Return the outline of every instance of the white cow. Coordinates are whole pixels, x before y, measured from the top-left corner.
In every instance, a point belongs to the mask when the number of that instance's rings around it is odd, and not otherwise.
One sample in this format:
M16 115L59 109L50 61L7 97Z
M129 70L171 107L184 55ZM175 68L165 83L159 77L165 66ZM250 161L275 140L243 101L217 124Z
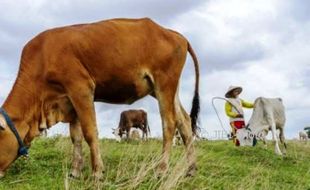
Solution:
M130 139L133 140L137 141L141 140L141 135L138 129L131 129L130 134Z
M300 141L307 141L308 139L308 134L304 131L300 131L299 133L299 137Z
M237 138L239 141L241 146L254 146L259 138L265 142L266 142L266 136L271 129L273 141L275 142L275 153L282 156L282 153L279 147L277 135L276 130L278 129L280 133L279 134L280 141L284 144L284 148L283 153L286 154L286 146L284 134L284 127L286 119L285 116L285 109L281 98L266 98L260 97L255 100L253 113L246 128L240 129L237 132Z
M141 135L138 129L131 129L129 133L129 139L135 140L139 140L141 139ZM126 136L122 136L122 138L119 134L120 128L112 128L112 133L115 137L116 141L119 142L124 139L127 139Z

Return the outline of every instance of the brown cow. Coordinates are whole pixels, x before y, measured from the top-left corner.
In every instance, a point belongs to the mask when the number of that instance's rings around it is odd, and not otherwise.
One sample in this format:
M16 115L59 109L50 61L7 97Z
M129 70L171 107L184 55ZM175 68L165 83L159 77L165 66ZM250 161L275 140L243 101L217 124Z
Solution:
M199 110L199 67L197 59L188 41L179 33L162 27L147 18L142 19L114 19L94 23L75 25L51 29L41 33L26 44L22 53L18 75L13 87L2 107L6 112L12 122L7 119L0 129L0 177L18 156L18 151L24 142L29 147L33 138L40 134L40 130L61 121L70 123L70 132L74 148L72 175L76 177L80 175L82 163L81 141L83 136L90 148L93 176L97 179L101 177L104 169L99 148L99 142L94 105L94 101L98 101L117 104L130 104L148 95L152 95L158 100L163 127L163 154L158 169L159 174L167 170L173 135L177 127L184 140L187 152L189 170L187 174L192 175L196 169L196 161L192 141L197 127L196 123ZM178 94L180 76L186 60L187 50L194 60L196 79L192 110L190 116L186 112L180 102ZM8 127L8 123L14 124L23 143L17 143L17 138Z
M147 114L144 110L140 109L141 110L131 110L123 111L120 116L120 119L118 128L113 131L115 135L119 137L120 140L125 133L127 140L129 139L129 136L131 128L136 128L141 130L142 132L142 136L143 140L146 140L148 138L148 134L150 134L150 129L148 123Z

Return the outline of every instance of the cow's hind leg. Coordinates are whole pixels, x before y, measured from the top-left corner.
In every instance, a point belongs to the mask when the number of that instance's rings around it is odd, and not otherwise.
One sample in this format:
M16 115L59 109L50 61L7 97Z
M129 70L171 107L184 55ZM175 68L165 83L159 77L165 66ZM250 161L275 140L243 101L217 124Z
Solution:
M282 155L282 153L279 147L278 139L277 135L276 128L274 121L274 119L272 118L268 118L270 126L271 126L272 137L275 144L275 153L279 155Z
M177 127L180 130L186 149L187 156L189 167L187 174L187 176L193 176L196 171L196 161L193 143L193 138L191 126L191 119L182 107L179 102L177 94L170 91L166 92L156 96L159 101L160 111L162 119L163 125L163 150L162 157L161 161L159 165L158 172L161 173L165 172L168 168L168 163L174 136Z
M284 131L283 127L281 127L279 128L280 132L279 135L281 143L282 143L284 147L283 152L285 155L286 153L287 145L285 141Z
M191 120L189 116L186 112L185 110L179 102L179 108L178 112L180 112L178 120L177 127L183 140L184 144L186 148L186 152L187 156L188 164L189 167L187 172L187 176L194 176L196 172L197 169L196 164L196 159L194 146L193 142L194 140L192 131L191 126Z
M175 96L175 92L169 91L167 89L167 91L156 94L156 98L157 98L159 102L160 114L162 119L163 135L163 150L161 160L158 167L157 171L159 175L160 175L166 172L168 168L168 163L172 145L172 140L175 133L176 125L176 115Z
M76 178L80 177L82 168L83 168L83 162L82 145L83 135L80 124L78 121L73 121L75 122L70 122L70 134L73 145L73 151L72 168L70 176L74 178Z

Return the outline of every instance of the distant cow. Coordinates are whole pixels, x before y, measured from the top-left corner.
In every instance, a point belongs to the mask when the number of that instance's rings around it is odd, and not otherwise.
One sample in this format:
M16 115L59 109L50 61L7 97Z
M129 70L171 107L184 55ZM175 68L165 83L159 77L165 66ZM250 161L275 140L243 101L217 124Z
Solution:
M140 134L139 129L134 129L132 128L129 133L129 139L134 140L139 140L141 139L141 135ZM127 134L125 138L125 136L120 137L122 136L119 136L119 128L115 128L117 129L111 129L113 130L112 133L115 137L115 139L117 142L121 142L122 139L126 138L128 141Z
M237 132L237 138L239 141L241 146L255 146L257 139L261 139L265 141L266 136L271 129L273 140L275 143L275 153L282 156L282 153L279 147L278 142L276 130L278 129L280 131L279 136L280 140L284 145L285 149L283 151L284 154L286 151L286 146L284 134L284 127L286 119L285 116L285 109L281 99L277 98L273 99L260 97L255 100L253 113L246 128L239 129Z
M304 131L300 131L299 133L299 137L300 141L307 141L308 139L308 134Z
M120 139L124 136L122 135L126 135L126 138L129 139L130 132L132 128L136 128L141 130L142 132L142 137L145 141L147 139L149 134L150 134L150 129L148 124L147 113L143 110L142 109L136 110L132 110L134 109L131 110L123 111L120 116L120 119L118 128L114 129L113 133L116 137L117 139L120 138Z

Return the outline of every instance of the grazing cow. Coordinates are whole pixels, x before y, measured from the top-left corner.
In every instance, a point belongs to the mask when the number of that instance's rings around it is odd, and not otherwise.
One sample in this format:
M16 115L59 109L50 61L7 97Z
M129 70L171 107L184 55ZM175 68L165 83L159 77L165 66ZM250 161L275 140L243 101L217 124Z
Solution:
M239 129L237 132L237 138L239 141L241 146L247 145L251 146L255 146L257 139L262 139L265 143L266 139L266 136L271 129L273 140L275 143L275 153L282 156L282 153L279 147L278 142L276 130L278 129L280 131L279 136L280 140L284 145L285 149L283 151L284 154L286 151L286 146L284 134L284 127L286 118L285 117L285 109L281 99L279 98L272 99L270 98L264 98L260 97L255 100L253 113L246 128Z
M193 136L196 132L199 109L199 65L195 54L190 44L185 37L178 33L160 26L148 18L142 19L114 19L92 23L75 25L51 29L41 33L26 44L21 55L19 71L13 87L3 105L0 113L5 121L1 120L0 131L0 175L2 176L15 159L22 155L26 155L33 138L39 135L41 131L59 122L65 122L70 123L70 134L74 146L73 150L72 177L78 177L81 172L83 161L81 142L84 137L90 149L92 168L92 174L96 180L101 178L104 170L99 147L98 131L95 114L94 101L118 104L130 104L148 95L152 96L158 100L163 127L163 153L157 170L159 174L167 171L173 136L176 128L178 128L184 140L187 152L188 164L188 175L193 175L196 170L196 158L193 143ZM180 76L185 63L188 51L194 61L195 73L194 97L190 117L186 112L180 102L178 93Z
M123 111L120 116L120 118L119 125L117 129L112 129L114 130L113 133L114 135L119 136L117 139L122 138L125 133L126 136L128 140L129 138L129 133L132 128L136 128L141 130L142 132L143 137L141 137L145 140L147 139L149 134L150 134L150 129L148 123L147 114L144 110L140 109L141 110L131 110Z
M307 141L308 139L308 134L304 131L300 131L299 133L299 137L300 141Z

